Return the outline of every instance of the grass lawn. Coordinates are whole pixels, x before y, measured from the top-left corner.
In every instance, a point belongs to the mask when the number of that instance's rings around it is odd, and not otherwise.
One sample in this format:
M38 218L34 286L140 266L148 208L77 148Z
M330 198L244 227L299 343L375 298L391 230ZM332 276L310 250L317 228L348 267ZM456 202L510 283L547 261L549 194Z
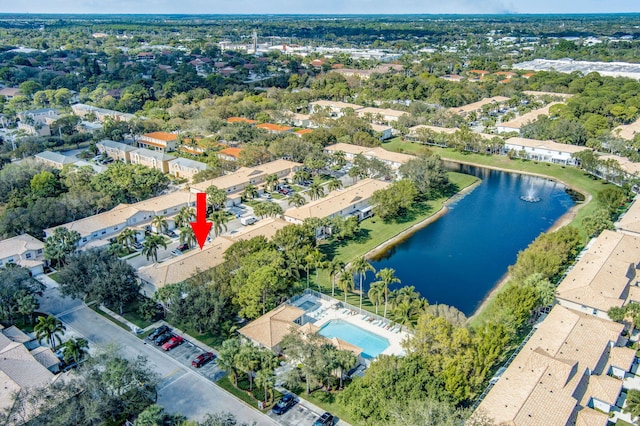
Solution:
M621 419L618 419L615 424L617 426L632 426L632 424L625 421Z
M60 283L58 276L58 272L54 272L50 274L49 273L48 277L59 283Z
M591 195L593 199L600 191L612 185L592 176L577 168L527 160L510 159L506 156L491 156L459 152L452 149L429 146L411 142L403 141L399 138L394 138L390 142L383 144L384 148L391 151L411 153L418 153L427 150L437 154L442 158L446 160L465 162L479 165L548 176L563 182L586 196ZM589 202L580 209L571 224L579 229L583 235L582 220L593 213L598 207L596 202Z
M128 332L131 332L131 330L127 325L122 323L114 318L110 315L106 313L99 309L99 305L97 304L91 304L90 308L115 324L119 326Z
M323 390L319 389L307 394L305 389L300 388L295 390L295 392L299 397L308 401L316 405L329 412L340 419L352 424L356 424L347 414L342 405L338 404L335 400L337 394L332 392L327 392Z
M229 379L228 374L216 382L216 384L241 400L251 407L264 413L268 412L272 405L265 406L264 410L259 410L258 405L259 400L250 395L248 391L249 387L248 379L241 374L238 380L238 387L237 389ZM254 383L254 393L257 397L262 398L263 394L262 390L256 388ZM272 402L279 400L282 394L276 390L274 390L274 397Z
M154 320L149 321L145 319L138 313L138 308L141 300L137 300L132 303L126 306L124 312L123 317L137 326L142 329L146 328L155 322Z

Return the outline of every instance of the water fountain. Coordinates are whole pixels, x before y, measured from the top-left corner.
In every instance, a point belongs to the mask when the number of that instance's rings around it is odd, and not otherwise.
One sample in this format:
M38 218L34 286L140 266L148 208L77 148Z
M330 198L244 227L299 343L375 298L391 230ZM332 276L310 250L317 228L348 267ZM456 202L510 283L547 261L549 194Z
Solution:
M520 199L527 202L534 203L538 202L541 200L537 195L536 197L536 192L533 186L531 187L530 187L526 194L521 196Z

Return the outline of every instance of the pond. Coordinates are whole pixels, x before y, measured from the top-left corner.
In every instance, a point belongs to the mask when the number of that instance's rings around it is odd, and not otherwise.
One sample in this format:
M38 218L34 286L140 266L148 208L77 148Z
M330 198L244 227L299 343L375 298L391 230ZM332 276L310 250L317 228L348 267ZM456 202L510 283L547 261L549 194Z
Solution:
M394 268L403 285L413 285L431 304L442 303L456 307L468 316L472 314L487 295L506 273L509 265L515 263L519 251L525 248L541 233L551 228L554 223L573 206L574 202L563 184L548 179L453 163L449 163L450 170L474 175L482 179L482 183L465 196L449 205L449 211L435 222L418 231L370 262L377 270L387 267ZM375 280L369 272L367 283Z

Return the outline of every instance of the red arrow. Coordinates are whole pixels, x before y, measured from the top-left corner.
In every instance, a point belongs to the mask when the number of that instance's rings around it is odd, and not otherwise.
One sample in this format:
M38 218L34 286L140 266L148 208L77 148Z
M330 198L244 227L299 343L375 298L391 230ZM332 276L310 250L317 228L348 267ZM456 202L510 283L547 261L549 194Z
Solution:
M202 251L203 246L207 239L209 233L212 227L212 223L206 221L206 212L207 208L206 199L207 194L203 192L197 193L196 206L196 221L190 223L198 243Z

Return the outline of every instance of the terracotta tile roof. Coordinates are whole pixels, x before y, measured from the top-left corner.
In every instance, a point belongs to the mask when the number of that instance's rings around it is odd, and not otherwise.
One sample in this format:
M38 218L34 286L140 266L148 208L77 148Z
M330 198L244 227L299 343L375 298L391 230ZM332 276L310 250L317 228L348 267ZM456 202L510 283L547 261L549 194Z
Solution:
M267 123L261 123L263 124L259 124L255 127L262 129L263 129L274 132L286 132L292 130L292 127L288 126L284 126L275 124Z
M640 234L640 198L636 198L636 199L631 205L627 212L620 218L619 222L616 223L616 227L621 230L631 232L636 234Z
M602 412L597 411L588 407L585 407L578 411L575 426L607 426L609 419L608 415Z
M302 129L295 132L294 133L298 135L303 135L312 133L314 131L311 129Z
M165 132L151 132L153 133L148 133L141 136L141 137L145 137L159 140L168 141L173 141L178 139L178 137L176 134Z
M230 147L229 147L219 151L218 154L221 154L227 156L233 157L237 159L239 158L240 154L243 150L242 148Z
M242 117L230 117L225 120L229 123L242 123L253 124L257 123L257 120L253 120Z
M304 310L290 305L283 304L255 320L238 330L239 333L267 348L272 349L278 345L282 340L291 330L300 327L293 322L304 314Z

